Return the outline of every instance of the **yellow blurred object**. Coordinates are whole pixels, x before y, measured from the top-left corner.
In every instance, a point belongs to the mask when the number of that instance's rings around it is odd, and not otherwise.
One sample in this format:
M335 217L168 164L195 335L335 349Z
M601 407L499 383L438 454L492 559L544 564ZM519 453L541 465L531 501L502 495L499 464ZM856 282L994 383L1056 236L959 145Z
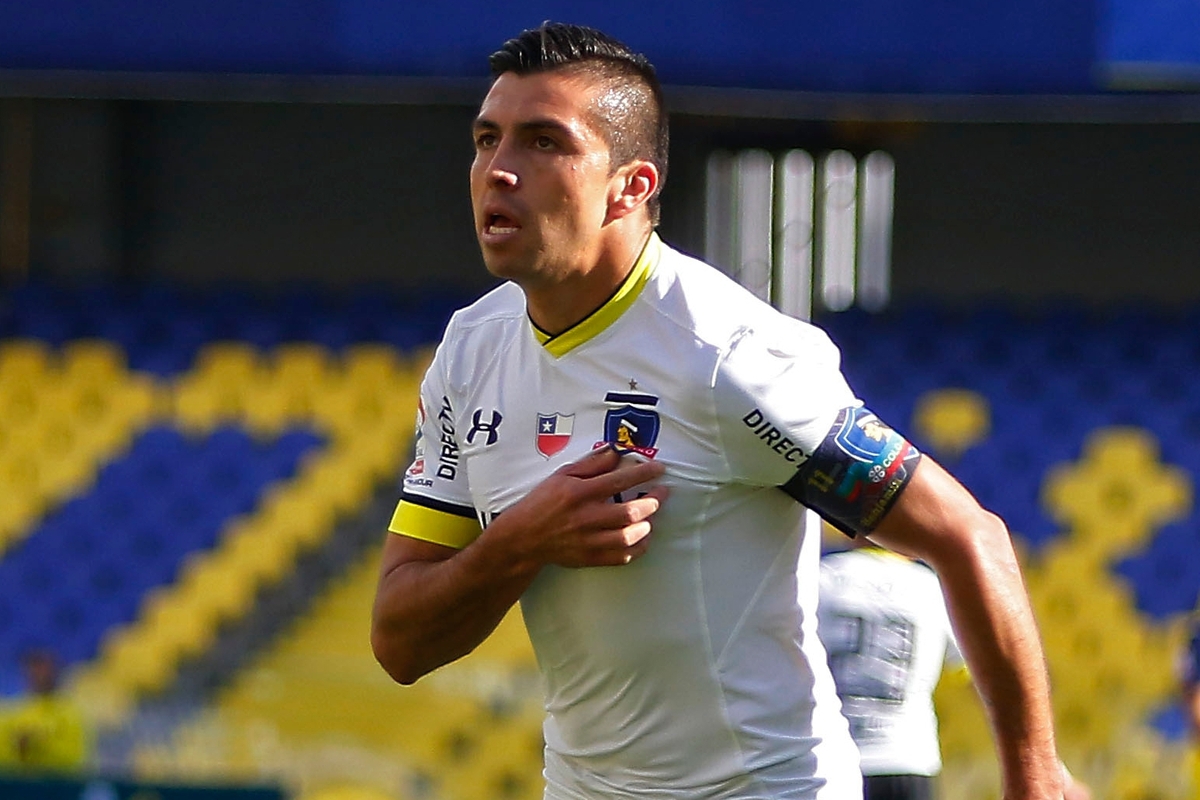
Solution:
M49 775L80 772L86 765L90 752L90 733L81 708L68 696L55 693L48 695L31 695L17 699L0 709L0 771L12 773L30 772Z
M268 358L275 381L303 387L314 393L322 390L326 384L338 378L337 363L333 354L326 346L313 342L292 342L279 345Z
M262 378L265 367L263 357L255 347L243 342L223 341L208 344L198 352L193 369L180 379L172 389L172 405L175 418L189 431L204 433L219 425L240 421L250 405L248 401Z
M986 438L990 431L991 422L990 407L987 401L982 395L967 389L949 388L930 391L920 396L916 402L913 417L914 428L924 440L928 441L938 456L954 459L971 447Z
M0 383L34 379L58 368L57 357L46 343L39 339L0 339Z
M1095 534L1094 544L1103 545L1108 556L1117 555L1144 541L1153 528L1188 515L1192 504L1192 483L1184 470L1160 463L1158 443L1150 433L1140 428L1100 428L1088 437L1080 463L1058 465L1050 471L1043 486L1043 504L1057 521L1091 531Z
M1188 760L1190 764L1190 769L1191 783L1193 794L1196 800L1200 800L1200 741L1198 741L1189 748L1188 755Z
M541 706L531 648L518 612L508 614L493 635L472 654L412 686L397 686L376 662L371 651L369 613L379 569L379 554L375 549L348 573L334 580L310 613L221 692L211 717L180 729L171 746L182 751L203 737L203 730L219 730L225 752L238 752L238 769L254 774L283 765L302 777L299 797L309 800L364 792L387 798L430 797L451 800L450 790L467 786L486 787L490 793L474 797L522 799L541 797ZM160 769L164 754L148 754L142 763ZM282 502L275 507L281 512L291 506Z
M405 800L404 796L368 786L341 785L324 787L301 794L298 800Z
M124 351L115 343L101 339L81 339L67 342L63 345L61 355L62 367L68 378L74 381L94 386L98 386L123 380L127 371L127 360Z
M210 343L201 349L197 354L192 374L197 374L221 381L240 382L254 379L263 367L263 360L260 351L249 343L229 340Z
M348 381L359 381L367 385L374 384L385 385L396 379L397 375L408 372L409 366L394 347L380 343L359 343L347 347L343 355L343 369Z

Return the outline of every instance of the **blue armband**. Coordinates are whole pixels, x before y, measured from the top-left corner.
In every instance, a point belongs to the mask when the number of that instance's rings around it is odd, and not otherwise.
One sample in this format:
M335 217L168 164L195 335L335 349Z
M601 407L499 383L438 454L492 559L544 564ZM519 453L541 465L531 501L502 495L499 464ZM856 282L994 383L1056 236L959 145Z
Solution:
M896 501L913 475L922 455L912 444L865 408L845 408L840 411L833 426L816 450L797 471L794 477L781 487L787 493L819 514L838 529L852 536L872 531Z

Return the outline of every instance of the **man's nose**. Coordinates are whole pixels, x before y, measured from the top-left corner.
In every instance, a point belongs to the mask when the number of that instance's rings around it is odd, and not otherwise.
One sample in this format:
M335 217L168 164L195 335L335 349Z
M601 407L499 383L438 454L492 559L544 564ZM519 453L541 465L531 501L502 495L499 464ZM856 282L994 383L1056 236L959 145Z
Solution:
M495 188L516 188L519 184L519 179L515 170L509 167L503 166L494 162L489 169L489 181Z
M516 188L520 182L518 173L514 162L512 153L506 142L502 142L495 150L488 168L489 183L498 188Z

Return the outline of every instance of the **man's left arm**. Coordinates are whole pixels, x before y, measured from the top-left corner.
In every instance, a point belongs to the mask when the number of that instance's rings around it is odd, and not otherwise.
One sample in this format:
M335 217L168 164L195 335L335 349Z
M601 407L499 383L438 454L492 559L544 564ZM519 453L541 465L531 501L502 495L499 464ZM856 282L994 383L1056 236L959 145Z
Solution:
M1004 777L1004 800L1031 800L1035 798L1063 798L1063 779L1054 739L1049 682L1039 635L1010 536L1003 521L980 506L973 496L927 454L911 475L902 493L870 534L872 541L930 564L939 575L958 642L989 715Z
M1004 800L1063 800L1063 779L1055 746L1047 676L1041 644L1013 547L1004 522L981 507L962 485L857 401L840 370L840 354L826 334L811 325L767 316L755 330L738 339L720 363L713 388L732 475L745 483L774 484L849 535L868 535L885 547L925 561L938 572L959 644L989 714L1004 775Z

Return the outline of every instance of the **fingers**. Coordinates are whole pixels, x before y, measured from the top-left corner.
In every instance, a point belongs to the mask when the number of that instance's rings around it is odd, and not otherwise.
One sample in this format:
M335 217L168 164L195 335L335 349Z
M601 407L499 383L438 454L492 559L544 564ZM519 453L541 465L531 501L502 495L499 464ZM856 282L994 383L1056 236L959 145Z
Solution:
M666 488L656 487L644 496L626 502L611 504L603 507L602 515L593 522L594 528L592 533L588 534L588 548L591 553L587 566L616 566L628 564L645 554L648 548L652 526L651 518L659 509L666 496Z
M610 499L590 507L579 518L580 526L595 531L621 531L650 519L660 508L667 495L667 489L663 487L654 487L641 496L633 499L621 502L612 502Z
M610 472L599 475L589 480L589 489L593 490L600 496L609 496L616 495L638 486L651 482L662 476L665 471L664 465L655 461L638 462L630 461L622 461L618 467Z
M651 485L666 472L663 464L621 453L611 446L598 448L577 461L560 468L545 487L547 500L567 514L562 518L566 526L548 561L570 567L619 566L631 563L644 555L649 547L652 516L658 512L668 493L667 487ZM636 498L625 501L618 499L623 493L638 494Z
M595 449L577 461L560 468L559 474L585 480L587 484L581 491L588 497L607 498L661 477L666 467L657 461L641 461L622 456L621 452L611 445Z
M612 445L596 448L580 459L561 467L558 471L562 474L580 478L589 478L609 472L616 468L620 461L620 454Z
M669 492L666 487L658 486L651 489L645 495L616 505L617 508L624 511L629 525L648 519L658 511Z
M619 531L608 531L594 535L590 556L587 566L621 566L629 564L641 557L648 551L650 539L651 526L648 521L637 523Z

